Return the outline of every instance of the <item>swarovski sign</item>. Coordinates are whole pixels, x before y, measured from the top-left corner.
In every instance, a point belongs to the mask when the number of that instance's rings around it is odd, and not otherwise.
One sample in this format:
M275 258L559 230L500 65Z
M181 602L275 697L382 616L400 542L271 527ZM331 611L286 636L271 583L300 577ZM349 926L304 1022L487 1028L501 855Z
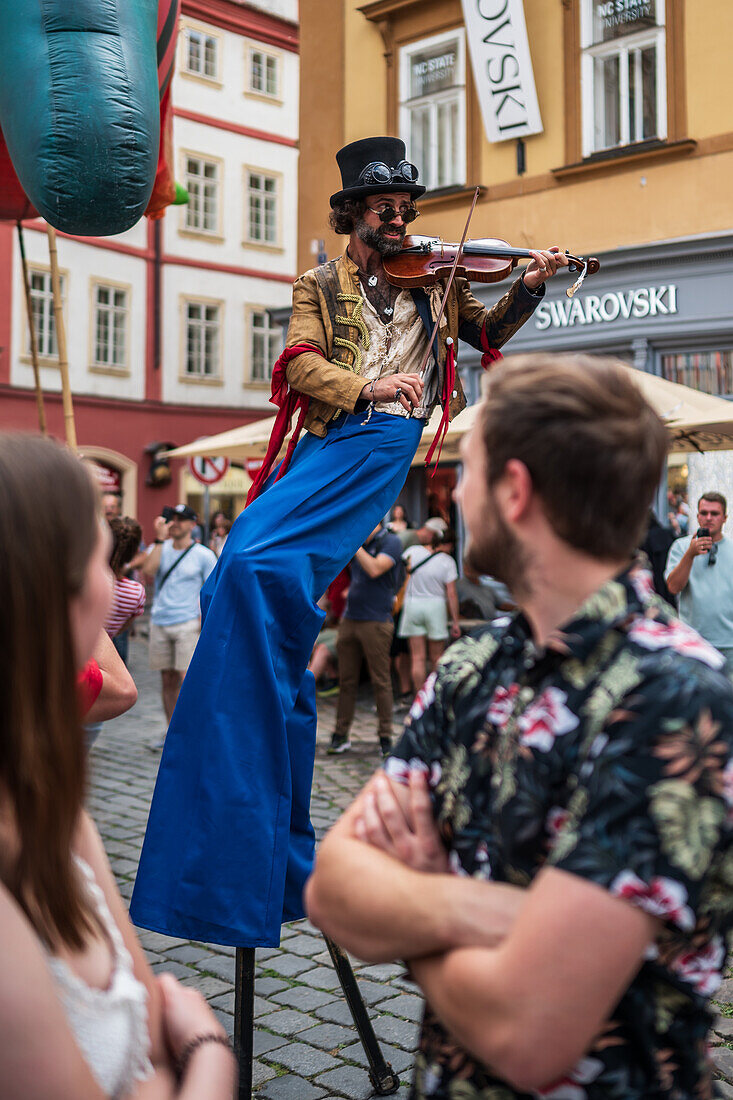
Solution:
M522 0L462 0L467 37L476 87L488 140L497 142L543 131L535 86Z
M588 294L581 298L561 299L540 303L534 314L535 327L539 330L565 328L580 325L608 324L620 320L641 319L677 313L677 286L673 284L643 287L624 291L608 292L602 295Z

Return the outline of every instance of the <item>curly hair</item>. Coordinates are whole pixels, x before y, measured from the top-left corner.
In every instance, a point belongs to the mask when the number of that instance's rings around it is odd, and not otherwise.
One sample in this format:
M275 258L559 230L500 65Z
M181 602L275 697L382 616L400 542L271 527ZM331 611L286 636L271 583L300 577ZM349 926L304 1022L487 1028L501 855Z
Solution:
M365 214L368 204L362 199L356 200L346 200L336 205L332 210L329 217L329 225L336 234L349 235L354 229L356 224Z
M113 538L113 546L109 562L112 571L117 578L121 577L125 566L132 560L139 548L142 537L142 530L140 524L134 519L130 517L115 517L108 521Z

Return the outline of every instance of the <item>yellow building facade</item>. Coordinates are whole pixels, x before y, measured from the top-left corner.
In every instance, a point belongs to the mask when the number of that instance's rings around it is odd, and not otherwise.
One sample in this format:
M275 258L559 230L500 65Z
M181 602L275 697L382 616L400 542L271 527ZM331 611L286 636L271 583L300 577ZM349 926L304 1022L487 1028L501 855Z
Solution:
M408 155L414 157L405 107L405 71L421 43L428 43L420 59L432 61L459 47L454 90L460 94L460 129L444 155L455 152L460 163L421 202L420 232L454 239L462 230L472 186L482 187L472 236L500 236L523 248L553 242L584 253L731 229L731 175L733 167L733 79L727 71L733 34L733 6L726 0L605 0L524 0L523 9L543 130L524 139L525 170L518 174L516 141L487 141L469 57L461 0L378 0L362 5L349 0L309 0L301 6L301 136L299 261L301 270L313 263L313 241L326 238L329 255L340 246L325 228L329 195L340 186L333 154L345 142L376 133L397 134L407 139ZM639 56L646 69L649 46L656 47L656 88L643 87L637 99L654 95L664 100L646 135L607 134L608 141L583 142L594 106L586 56L593 51L593 23L599 13L617 7L626 14L642 13L623 25L606 58L606 87L595 88L595 97L613 95L614 62L631 52L630 69ZM476 0L476 7L489 16L509 10L504 0ZM631 87L618 112L633 110ZM603 78L596 58L597 79Z
M333 154L348 141L380 133L400 135L427 188L413 232L459 240L476 184L481 190L469 237L500 237L519 248L558 245L579 256L598 255L602 266L571 303L565 296L566 277L553 280L542 306L512 342L512 350L579 350L615 353L642 368L720 395L733 395L733 81L727 66L733 34L733 5L727 0L355 0L308 0L301 5L301 53L299 270L338 254L346 243L328 230L329 196L341 186ZM517 108L533 82L537 101L533 133L513 127ZM469 398L478 395L477 358L463 348L462 374L469 374ZM474 291L490 305L505 287L474 285ZM490 127L486 108L500 108ZM497 118L510 120L497 135Z

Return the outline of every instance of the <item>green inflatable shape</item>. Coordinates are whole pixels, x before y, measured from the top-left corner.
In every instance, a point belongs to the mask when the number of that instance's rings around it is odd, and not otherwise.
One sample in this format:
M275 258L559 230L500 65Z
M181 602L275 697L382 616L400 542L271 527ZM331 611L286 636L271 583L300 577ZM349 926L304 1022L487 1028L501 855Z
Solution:
M157 0L0 0L0 124L18 179L34 207L57 229L73 234L95 236L118 234L133 226L144 213L155 181L159 144L159 99L156 46Z

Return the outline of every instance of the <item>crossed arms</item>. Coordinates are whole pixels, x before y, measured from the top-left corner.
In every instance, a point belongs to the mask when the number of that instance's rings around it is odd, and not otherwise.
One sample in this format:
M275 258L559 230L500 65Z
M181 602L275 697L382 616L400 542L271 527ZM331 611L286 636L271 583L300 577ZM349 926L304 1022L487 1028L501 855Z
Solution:
M320 844L315 870L305 889L309 919L343 947L370 962L405 959L430 1004L457 1041L514 1086L524 1090L538 1089L562 1075L584 1054L640 966L646 947L656 937L657 921L593 883L557 869L543 870L528 889L448 874L448 857L434 823L425 774L412 770L408 789L394 783L379 771Z

